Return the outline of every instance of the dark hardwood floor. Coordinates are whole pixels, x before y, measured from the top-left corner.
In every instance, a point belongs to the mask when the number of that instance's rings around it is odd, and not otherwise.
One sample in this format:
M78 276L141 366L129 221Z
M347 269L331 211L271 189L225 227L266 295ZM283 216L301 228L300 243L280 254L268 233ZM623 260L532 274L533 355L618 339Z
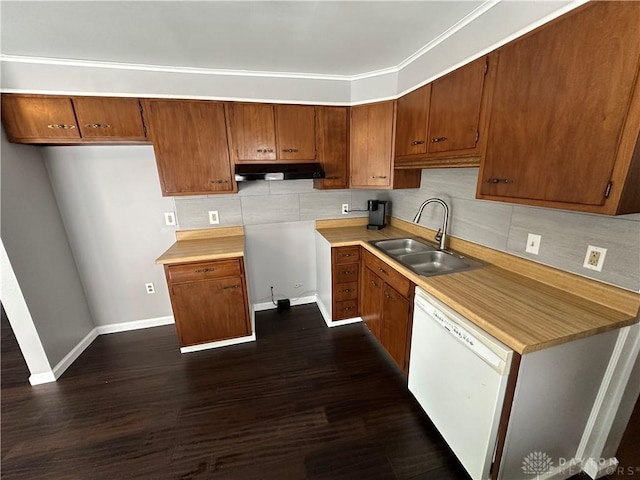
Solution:
M281 314L274 311L257 314L257 342L181 356L172 326L100 336L56 383L32 387L28 383L28 372L9 329L2 329L1 479L112 479L232 479L236 480L267 479L399 479L460 480L469 478L408 391L404 377L362 324L326 329L316 305L306 305Z

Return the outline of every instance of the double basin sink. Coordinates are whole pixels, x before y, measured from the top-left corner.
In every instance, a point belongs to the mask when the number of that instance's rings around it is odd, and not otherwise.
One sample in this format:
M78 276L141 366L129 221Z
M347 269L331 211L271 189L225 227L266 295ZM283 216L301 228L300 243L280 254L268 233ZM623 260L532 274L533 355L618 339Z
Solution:
M469 270L483 266L479 261L447 251L439 250L431 244L412 238L398 238L385 240L369 241L373 246L417 274L423 276L431 276L452 273Z

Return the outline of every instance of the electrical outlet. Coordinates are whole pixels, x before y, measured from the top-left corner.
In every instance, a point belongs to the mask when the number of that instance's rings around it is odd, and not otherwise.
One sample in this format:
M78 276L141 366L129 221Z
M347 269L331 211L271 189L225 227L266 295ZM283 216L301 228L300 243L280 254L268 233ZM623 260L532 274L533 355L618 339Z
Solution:
M294 287L295 289L299 288L303 286L303 283L297 282L298 283L294 283Z
M526 252L531 254L538 255L541 241L541 235L529 233L527 239Z
M607 250L606 248L588 245L587 252L584 260L583 267L589 269L597 271L602 271L602 269Z
M214 224L218 224L220 223L218 211L209 211L208 213L209 219L209 223L213 225Z
M165 224L168 226L175 226L176 224L176 218L174 212L165 212L164 215L165 220Z
M349 213L349 204L342 204L342 208L341 213L345 215Z
M155 288L153 283L146 283L145 286L147 294L155 294Z

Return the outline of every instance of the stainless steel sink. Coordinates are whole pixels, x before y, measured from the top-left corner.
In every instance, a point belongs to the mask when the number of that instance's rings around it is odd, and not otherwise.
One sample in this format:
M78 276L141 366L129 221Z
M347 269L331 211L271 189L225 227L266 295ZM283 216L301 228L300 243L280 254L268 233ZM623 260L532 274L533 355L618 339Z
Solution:
M411 238L399 238L394 239L374 241L370 242L373 246L416 273L423 276L432 276L469 270L483 266L482 262L448 251L438 250L433 246L427 243Z

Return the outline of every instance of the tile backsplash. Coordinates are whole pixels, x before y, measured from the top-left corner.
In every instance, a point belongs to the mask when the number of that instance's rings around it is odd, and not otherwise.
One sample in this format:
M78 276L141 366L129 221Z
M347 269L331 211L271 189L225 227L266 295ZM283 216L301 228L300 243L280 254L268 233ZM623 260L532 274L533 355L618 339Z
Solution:
M253 225L332 218L366 217L366 212L353 212L348 215L341 215L341 204L348 203L351 209L365 209L367 198L388 199L392 201L391 212L394 217L411 221L421 203L429 197L441 197L450 207L450 233L454 236L571 272L635 291L640 291L640 214L613 217L479 200L475 199L478 168L461 168L457 169L426 169L422 171L421 188L405 190L314 190L312 180L300 180L277 182L258 181L240 183L238 194L175 198L177 220L181 229L209 228L208 210L218 210L220 218L220 226L241 225ZM582 267L588 244L608 249L602 273ZM442 216L441 207L431 204L424 210L420 223L432 229L439 228ZM528 232L543 235L538 256L524 252Z

